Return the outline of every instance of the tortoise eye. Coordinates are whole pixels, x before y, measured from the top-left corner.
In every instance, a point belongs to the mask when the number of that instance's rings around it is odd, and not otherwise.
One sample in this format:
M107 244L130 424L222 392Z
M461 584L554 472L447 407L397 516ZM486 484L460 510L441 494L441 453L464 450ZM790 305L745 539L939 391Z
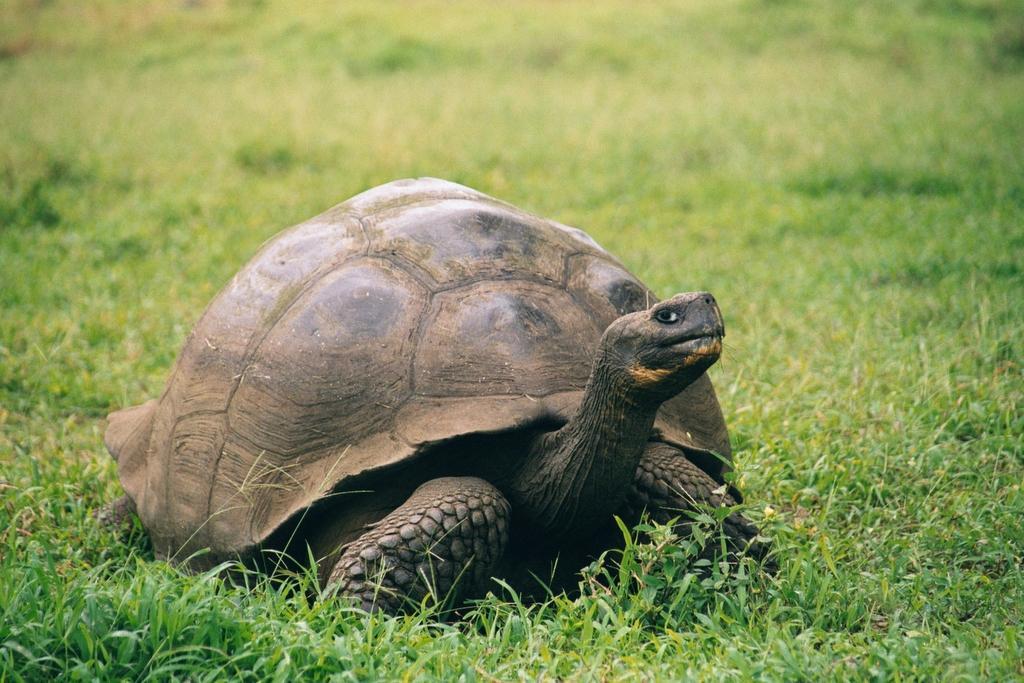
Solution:
M661 309L655 315L655 319L659 322L665 324L672 324L678 322L679 318L677 313L669 309Z

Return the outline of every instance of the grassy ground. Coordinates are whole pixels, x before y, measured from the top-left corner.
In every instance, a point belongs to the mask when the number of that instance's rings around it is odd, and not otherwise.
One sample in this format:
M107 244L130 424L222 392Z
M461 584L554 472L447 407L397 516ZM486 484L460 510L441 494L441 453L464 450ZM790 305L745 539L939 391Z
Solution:
M0 680L90 678L292 679L305 672L348 678L698 678L962 680L1024 678L1024 460L1022 398L1024 291L1024 6L987 0L810 3L798 0L706 2L410 3L149 2L8 0L0 15ZM775 538L782 569L772 580L742 572L698 581L684 571L687 548L668 544L633 547L609 586L526 609L505 596L488 599L463 623L442 625L428 616L369 618L301 598L292 584L237 587L154 563L141 533L126 540L97 528L88 510L119 493L114 467L100 444L104 414L158 393L184 336L210 297L269 235L377 183L418 174L450 178L589 231L660 293L710 288L724 306L732 347L713 373L730 426L750 511Z

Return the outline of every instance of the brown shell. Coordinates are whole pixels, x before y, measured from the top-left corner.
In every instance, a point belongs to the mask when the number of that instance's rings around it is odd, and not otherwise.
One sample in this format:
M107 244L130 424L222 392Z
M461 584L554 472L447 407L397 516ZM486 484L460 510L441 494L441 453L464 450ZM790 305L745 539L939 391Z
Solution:
M461 185L434 179L400 180L365 192L272 238L212 301L186 342L161 398L111 415L106 442L159 556L182 560L197 549L211 548L208 560L245 555L293 515L362 474L414 458L426 445L461 435L524 428L556 415L568 418L579 403L602 331L619 315L648 307L655 299L650 291L582 231L534 216ZM656 425L665 440L700 451L731 455L726 429L710 380L705 376L661 409ZM724 465L713 457L701 457L701 465L717 476Z

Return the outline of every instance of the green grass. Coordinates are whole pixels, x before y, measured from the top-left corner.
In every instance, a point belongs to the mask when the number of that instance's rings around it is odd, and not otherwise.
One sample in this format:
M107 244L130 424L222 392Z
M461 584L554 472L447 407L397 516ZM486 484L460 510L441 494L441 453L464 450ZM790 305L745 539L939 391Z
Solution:
M957 680L1024 680L1024 380L1024 5L993 0L655 2L411 3L153 2L9 0L0 14L0 680L187 678L466 678ZM461 623L438 623L428 612L397 619L366 617L302 597L310 579L236 586L155 563L141 532L126 540L96 527L88 512L120 491L100 438L106 412L158 394L184 337L208 300L268 236L370 186L418 174L446 177L589 231L662 295L705 287L716 294L727 317L729 352L713 373L730 427L750 511L774 538L782 569L773 579L741 572L698 579L686 571L687 545L630 545L619 575L589 585L582 597L523 607L499 589Z

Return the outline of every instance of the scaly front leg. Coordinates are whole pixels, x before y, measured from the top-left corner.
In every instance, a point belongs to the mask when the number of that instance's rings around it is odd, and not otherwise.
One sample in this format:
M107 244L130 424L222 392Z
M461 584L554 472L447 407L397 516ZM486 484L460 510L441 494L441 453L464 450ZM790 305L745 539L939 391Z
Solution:
M628 494L622 517L629 523L636 523L645 509L653 520L659 523L667 523L677 518L676 531L684 536L688 534L692 520L691 514L701 505L718 507L735 505L735 501L722 486L689 460L681 450L662 442L651 442L647 446L636 471L636 476ZM768 547L757 539L758 528L737 513L731 513L722 521L722 530L730 557L747 554L764 561L770 571L775 565L767 556ZM715 551L713 546L708 548L709 555Z
M136 514L135 504L128 496L124 495L93 511L93 516L101 526L111 530L122 531L130 528Z
M508 541L510 508L502 493L486 481L471 477L450 477L431 480L419 487L407 501L346 547L335 563L327 581L327 588L354 599L366 611L380 610L392 614L417 605L429 594L439 603L448 599L459 601L483 591L501 559Z

